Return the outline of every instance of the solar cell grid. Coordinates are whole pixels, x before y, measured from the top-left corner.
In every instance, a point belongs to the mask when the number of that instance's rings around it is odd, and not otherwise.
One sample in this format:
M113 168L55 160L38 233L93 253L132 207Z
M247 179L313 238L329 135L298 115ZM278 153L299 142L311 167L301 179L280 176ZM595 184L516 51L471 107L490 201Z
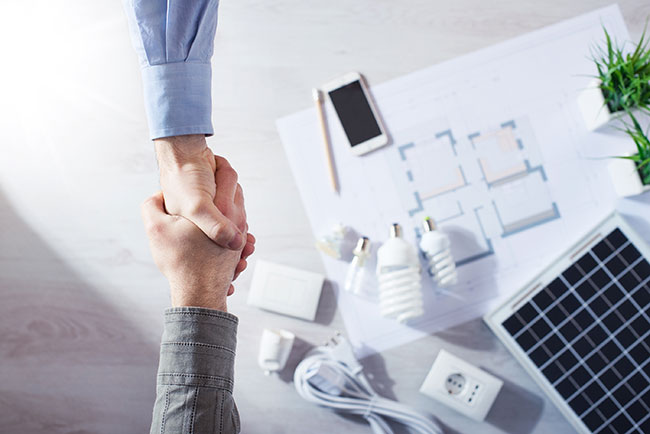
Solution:
M578 414L581 414L585 412L585 411L593 404L585 399L582 395L578 395L573 399L569 402L570 407Z
M628 328L621 328L614 337L624 348L629 348L635 343L637 338L633 332Z
M554 300L550 293L547 289L544 289L538 293L533 299L534 303L538 309L543 310L547 308Z
M610 282L607 273L601 268L599 268L591 275L589 279L597 288L601 289L603 288Z
M590 310L594 312L597 316L601 316L609 309L609 305L606 301L604 297L598 296L591 300L588 304Z
M629 264L633 262L641 256L639 251L631 244L628 244L621 252L621 257L626 260L627 263Z
M576 291L579 296L584 300L588 300L597 293L598 287L589 279L588 279L576 287Z
M551 282L547 287L551 294L553 294L556 299L560 297L566 293L567 287L565 283L559 278L557 278Z
M537 341L529 331L525 331L519 335L516 339L517 343L523 348L527 351L535 345Z
M577 262L577 264L580 269L583 273L584 274L588 273L589 271L595 269L597 265L596 261L590 253L585 253Z
M583 366L579 366L571 373L571 377L579 384L584 384L589 381L590 381L591 377L591 375L589 371Z
M593 247L592 252L598 259L603 260L609 256L613 251L613 250L609 244L606 240L603 240Z
M641 261L633 268L635 272L640 278L642 280L644 280L650 277L650 265L647 261L643 260L645 261Z
M586 336L590 339L597 345L598 345L605 341L608 337L607 333L602 326L595 322L586 330Z
M552 363L542 370L543 375L547 378L549 382L553 383L562 376L564 370L559 367L558 364Z
M612 273L612 275L617 276L621 273L626 269L626 267L623 261L623 260L616 256L615 256L608 260L605 264L605 265L608 271Z
M569 267L562 275L569 285L573 285L581 279L584 275L578 267L574 265L574 266Z
M580 329L584 330L594 323L594 316L591 315L587 309L582 309L576 313L573 319Z
M612 432L616 433L641 432L650 424L650 264L619 228L611 232L560 274L502 323L504 327L574 412L593 433Z
M561 306L570 314L575 311L579 309L580 309L581 305L580 301L570 292L566 294L566 296L562 299Z
M580 338L575 342L574 341L573 347L576 352L580 357L584 357L588 354L592 352L596 347L592 340L588 336L584 336Z
M557 326L565 320L567 316L566 310L562 309L563 308L558 304L545 313L547 317L554 326Z

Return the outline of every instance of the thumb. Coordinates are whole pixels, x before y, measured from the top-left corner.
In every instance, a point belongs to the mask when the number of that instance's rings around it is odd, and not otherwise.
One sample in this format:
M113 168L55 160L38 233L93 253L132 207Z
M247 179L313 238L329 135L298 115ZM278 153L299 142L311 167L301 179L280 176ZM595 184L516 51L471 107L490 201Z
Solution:
M197 226L210 238L216 243L222 247L234 250L239 250L243 248L245 241L242 234L230 220L222 214L213 202L209 200L204 200L194 213L188 217L193 223Z

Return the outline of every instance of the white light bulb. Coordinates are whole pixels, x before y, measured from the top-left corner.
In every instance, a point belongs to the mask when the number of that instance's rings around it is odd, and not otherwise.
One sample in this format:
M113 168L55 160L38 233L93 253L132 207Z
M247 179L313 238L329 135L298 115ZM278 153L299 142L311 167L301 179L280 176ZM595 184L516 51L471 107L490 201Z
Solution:
M379 284L380 311L382 316L395 319L402 324L410 319L419 317L424 313L421 286L421 274L419 258L414 247L401 237L401 227L397 224L393 224L391 228L391 236L377 251L377 273Z
M428 261L428 270L430 275L434 277L438 285L442 287L453 285L457 283L457 272L454 259L451 253L449 237L443 232L437 229L433 220L428 217L424 220L424 231L419 244L420 248L424 253Z
M363 287L366 271L366 262L370 252L370 240L366 237L361 237L358 242L353 252L354 256L348 268L344 286L345 290L359 296L363 292Z

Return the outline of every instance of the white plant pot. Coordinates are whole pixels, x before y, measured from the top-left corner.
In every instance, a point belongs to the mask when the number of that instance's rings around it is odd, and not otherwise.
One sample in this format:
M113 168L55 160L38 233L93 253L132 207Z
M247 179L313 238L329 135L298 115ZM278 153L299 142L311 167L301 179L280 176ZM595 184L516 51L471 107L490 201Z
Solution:
M600 87L601 81L597 78L592 80L586 88L578 96L577 102L586 126L589 131L594 131L608 124L615 116L609 109L605 101L602 91Z
M644 185L636 165L634 161L626 159L617 158L611 161L608 166L609 172L616 192L619 196L624 197L635 196L650 190L650 185Z

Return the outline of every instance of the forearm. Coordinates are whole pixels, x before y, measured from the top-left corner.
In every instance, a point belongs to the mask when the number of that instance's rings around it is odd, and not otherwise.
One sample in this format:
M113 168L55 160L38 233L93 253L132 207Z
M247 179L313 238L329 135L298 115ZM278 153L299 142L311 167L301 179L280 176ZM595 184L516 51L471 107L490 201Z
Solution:
M160 358L157 382L157 394L150 433L236 433L240 431L239 415L232 395L234 374L234 364L238 318L226 312L208 309L189 307L169 308L165 313L165 328L161 345Z

